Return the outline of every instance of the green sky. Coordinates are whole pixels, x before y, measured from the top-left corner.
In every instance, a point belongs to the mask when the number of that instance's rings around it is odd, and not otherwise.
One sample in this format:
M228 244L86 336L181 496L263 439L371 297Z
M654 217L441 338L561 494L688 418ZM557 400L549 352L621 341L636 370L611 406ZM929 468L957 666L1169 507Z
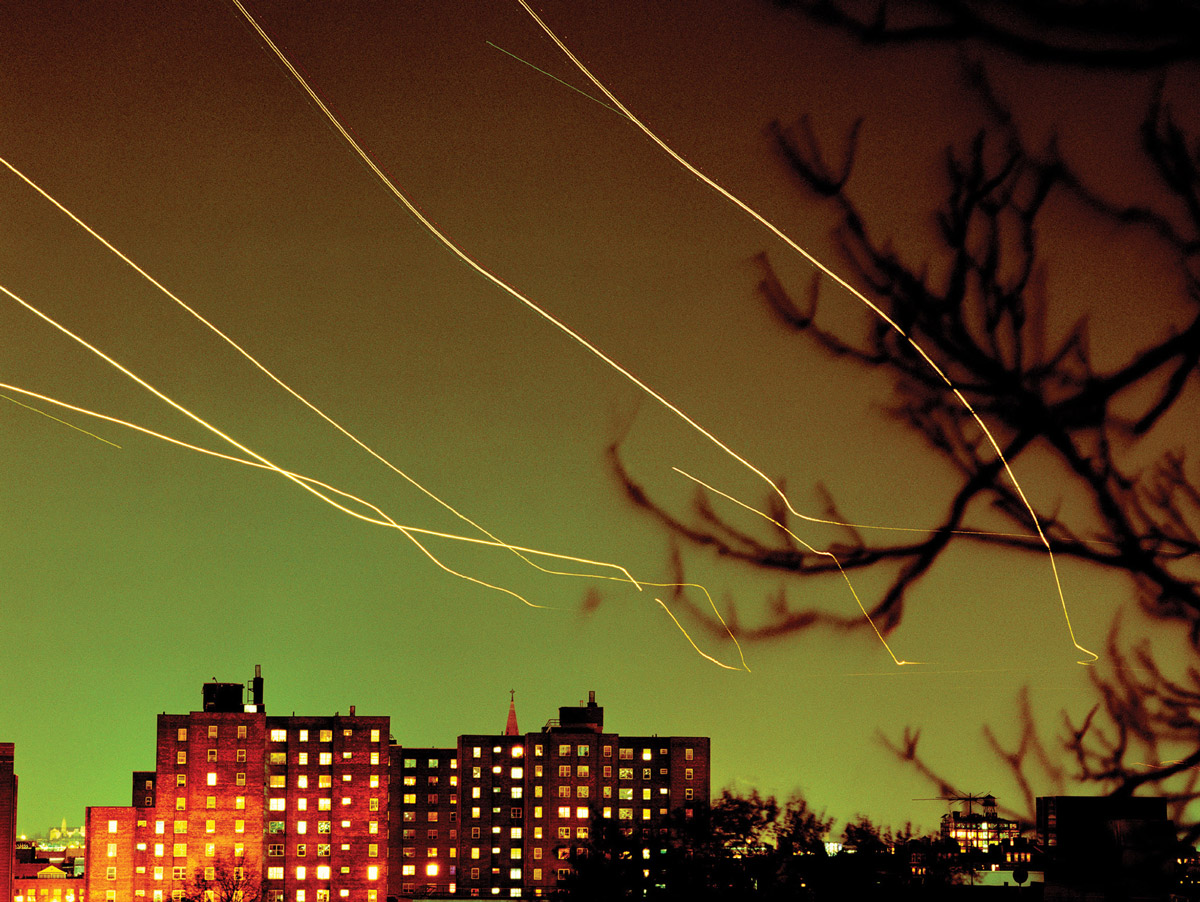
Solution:
M16 742L23 832L82 819L84 805L124 803L131 770L152 767L154 714L196 709L204 680L246 680L262 664L268 712L387 714L402 745L451 745L458 734L502 729L512 688L523 729L534 729L594 688L613 731L712 736L714 785L804 793L831 814L934 826L943 810L923 780L883 751L877 737L920 726L930 758L969 790L1017 798L980 735L984 723L1013 738L1016 691L1027 685L1053 736L1060 708L1081 716L1093 702L1045 562L957 548L918 588L908 617L889 639L900 657L931 663L900 671L870 634L821 631L744 648L751 673L725 671L698 656L647 590L607 581L542 575L507 553L438 540L428 549L453 569L521 594L534 605L446 574L398 533L347 517L282 479L35 403L119 448L0 398L0 740ZM763 483L570 339L458 262L379 185L228 3L10 3L0 14L0 153L306 397L423 486L506 542L620 564L645 581L671 580L671 541L628 503L605 463L605 446L624 431L627 466L661 497L686 506L695 489L670 468L679 467L754 505L765 497ZM253 3L260 20L402 189L455 241L790 489L797 508L819 514L822 483L857 522L920 527L938 523L953 477L883 410L890 386L820 357L778 329L756 295L755 255L767 249L793 288L806 287L812 268L668 158L621 117L497 50L492 43L579 87L585 82L514 2L401 2ZM687 157L836 267L829 215L798 190L772 147L766 125L808 113L831 139L866 115L860 179L880 228L917 250L928 236L943 147L977 128L980 111L956 80L953 48L865 54L844 39L754 0L676 4L546 1L538 9L625 103ZM404 525L478 535L306 410L6 170L0 173L0 283L270 461L368 499ZM8 298L0 307L0 380L218 450L229 448ZM1094 114L1117 134L1135 121L1148 79L1076 80L995 63L1032 122L1072 130ZM840 580L781 581L696 551L685 551L687 575L751 622L781 586L795 603L850 614L855 603ZM1100 649L1127 586L1065 563L1064 586L1081 644ZM1053 284L1064 321L1106 297L1065 281ZM833 292L824 302L832 322L862 323L861 304ZM737 650L683 619L706 653L736 664ZM1095 255L1111 259L1102 236L1066 235ZM1103 262L1085 276L1121 297ZM1098 163L1118 168L1126 145L1113 141ZM1050 499L1056 486L1028 471L1029 489ZM883 584L868 574L854 583L868 601ZM758 522L730 505L719 510L751 530ZM1110 262L1117 280L1153 278ZM1121 337L1102 321L1098 341Z

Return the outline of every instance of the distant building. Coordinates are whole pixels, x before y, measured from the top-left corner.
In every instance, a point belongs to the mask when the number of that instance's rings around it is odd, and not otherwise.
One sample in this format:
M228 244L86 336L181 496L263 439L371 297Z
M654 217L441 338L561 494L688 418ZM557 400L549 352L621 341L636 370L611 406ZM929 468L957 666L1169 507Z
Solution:
M951 811L943 816L941 823L941 839L957 842L960 852L989 852L992 848L1006 842L1011 843L1021 835L1018 822L998 817L996 797L987 794L981 798L975 797L965 800L966 811ZM978 799L982 805L982 812L975 812L970 804Z
M47 849L32 841L22 841L17 843L14 873L12 902L82 902L84 885L83 872L83 849Z
M14 771L15 745L10 742L0 743L0 891L3 902L13 899L17 814L17 797L18 781Z
M1168 819L1165 798L1055 796L1036 799L1037 833L1046 855L1045 876L1045 899L1096 900L1115 898L1130 900L1165 900L1169 897L1175 878L1177 847L1174 824Z

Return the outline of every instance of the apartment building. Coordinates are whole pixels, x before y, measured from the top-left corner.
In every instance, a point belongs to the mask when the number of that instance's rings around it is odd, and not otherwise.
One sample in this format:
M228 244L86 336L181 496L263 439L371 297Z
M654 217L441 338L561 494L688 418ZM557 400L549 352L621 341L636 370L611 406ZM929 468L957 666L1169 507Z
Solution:
M134 772L131 806L94 806L87 809L86 902L164 902L204 893L215 902L228 902L251 889L266 902L383 902L387 886L389 718L350 715L269 717L263 708L261 675L256 673L247 703L243 684L209 683L203 688L203 709L186 714L163 714L158 717L155 772Z

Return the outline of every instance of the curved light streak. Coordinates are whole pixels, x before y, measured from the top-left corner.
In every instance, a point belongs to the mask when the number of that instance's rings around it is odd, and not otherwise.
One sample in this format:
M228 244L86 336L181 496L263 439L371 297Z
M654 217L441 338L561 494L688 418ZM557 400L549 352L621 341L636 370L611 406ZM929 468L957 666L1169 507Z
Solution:
M1035 512L994 436L968 400L924 349L897 323L863 293L805 249L757 211L687 161L631 112L582 62L537 14L526 0L516 0L526 12L587 79L649 139L685 169L755 220L821 272L864 304L908 342L911 347L945 383L980 427L1001 463L1015 490L1029 514L1037 535L1047 552L1058 596L1071 641L1076 649L1090 656L1092 660L1077 663L1088 664L1100 659L1098 655L1078 643L1071 622L1053 551ZM814 522L824 522L802 514L793 507L786 495L765 473L707 433L700 430L729 454L764 480L779 496L792 514L802 519Z
M704 593L714 613L737 648L742 665L741 669L727 665L699 649L688 633L660 599L654 600L666 610L692 647L702 656L725 669L750 671L740 644L722 617L710 593L703 585L687 583L652 583L635 579L627 569L617 564L523 546L516 546L499 541L400 524L371 502L314 478L280 468L258 460L235 456L193 444L128 421L7 383L0 383L0 391L10 391L84 415L115 424L194 452L254 468L278 472L296 480L338 495L374 511L379 517L370 517L335 504L337 508L367 523L396 529L411 539L411 534L503 549L590 566L618 570L622 575L571 572L536 568L550 575L618 581L640 587L651 586L658 588L697 589ZM0 395L10 401L116 447L120 446L28 405ZM455 575L461 575L443 565L435 557L433 561ZM418 543L418 547L432 558L430 552Z
M112 366L155 396L199 425L257 461L267 469L277 473L328 504L357 519L368 519L362 514L339 503L294 474L281 468L266 458L240 443L190 410L170 398L127 368L81 337L20 297L1 284L0 291L20 305ZM444 564L415 537L398 524L393 524L437 566L452 575L487 588L510 595L530 607L540 608L545 606L535 604L513 591L456 571Z
M524 557L521 551L507 544L428 489L369 446L286 383L232 338L167 288L64 205L3 157L0 157L0 163L52 204L167 297L224 341L281 388L346 437L430 499L501 546L507 547L530 566L541 569L536 563ZM634 581L634 585L641 591L641 587Z

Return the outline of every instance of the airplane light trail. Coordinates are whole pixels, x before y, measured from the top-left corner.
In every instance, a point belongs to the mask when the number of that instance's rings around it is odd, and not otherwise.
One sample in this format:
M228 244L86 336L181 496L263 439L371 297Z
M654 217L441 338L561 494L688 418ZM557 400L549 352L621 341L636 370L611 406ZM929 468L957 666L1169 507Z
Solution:
M620 571L623 576L540 569L549 575L618 581L636 586L651 586L659 588L697 589L704 593L715 615L722 624L738 651L742 664L740 668L728 665L702 651L663 601L655 597L694 649L703 657L725 669L750 671L740 644L722 617L707 589L699 584L679 583L652 583L635 579L627 569L617 564L533 548L512 545L499 541L400 524L371 502L311 477L278 468L258 460L234 456L190 443L155 431L143 426L10 384L0 383L0 391L10 391L84 415L115 424L194 452L254 468L281 473L293 479L338 495L374 511L379 517L370 517L336 504L337 508L365 522L396 529L411 539L410 534L518 551L527 554ZM100 437L1 394L6 399L94 437ZM419 548L437 564L454 575L461 575L443 565L418 543ZM105 442L116 447L120 446L101 438Z
M669 584L643 583L632 576L627 569L617 564L593 561L582 558L557 554L513 545L501 540L447 503L367 445L286 383L234 340L167 288L144 269L121 251L73 212L6 159L0 156L0 162L14 174L73 221L107 249L115 255L162 293L223 340L274 382L369 454L386 465L390 469L444 508L488 537L489 541L480 540L477 544L492 545L507 549L519 557L532 567L549 575L585 577L591 575L552 570L543 567L525 555L531 555L552 557L574 561L580 563L614 568L624 573L626 579L608 576L596 576L595 578L615 579L627 581L639 591L643 591L643 585L662 587ZM398 529L437 565L451 574L512 595L531 607L546 607L534 604L515 592L477 580L446 567L423 546L413 538L412 533L434 535L444 538L454 538L461 541L469 541L466 537L456 536L408 527L403 527L387 518L387 522L380 525L389 525ZM88 344L30 306L29 309L89 348L155 393L159 394L132 374ZM274 470L295 479L322 487L338 494L345 494L331 487L303 477L299 477L273 465L249 451L244 449L262 462L254 465ZM715 615L725 625L723 620L709 592L703 586L686 583L686 587L697 588L705 594ZM112 420L119 423L196 450L203 450L196 447L170 439L124 421ZM313 492L325 501L353 516L364 519L361 515L341 506L317 492ZM748 670L740 644L726 625L726 629L738 650L744 669ZM384 517L383 513L366 502L353 496L346 496L372 508ZM71 408L83 413L109 419L103 415L78 408ZM0 289L24 305L25 302L1 287ZM695 647L691 637L680 627L688 641ZM63 403L41 396L37 396L52 403ZM179 407L162 395L158 395L173 406ZM231 439L217 432L223 438L233 443ZM204 453L217 454L205 449ZM212 429L197 418L196 419L208 428ZM24 391L14 387L13 391ZM63 404L66 408L72 406Z
M277 473L339 510L358 519L367 519L364 515L339 503L302 479L277 465L237 441L163 393L84 339L11 291L6 287L0 284L0 293L2 293L112 366L155 396L193 421L257 461L267 469ZM510 595L530 607L542 608L513 591L456 571L444 564L417 539L398 524L393 524L434 563L446 572L472 583Z
M597 346L476 260L432 222L408 196L402 192L322 100L320 96L239 0L231 0L263 42L293 77L303 91L383 185L422 226L456 257L480 275L547 321L674 414L728 455L768 482L784 499L785 504L801 519L823 522L796 512L774 483L756 467L666 398L601 350ZM624 107L616 103L623 114L637 123ZM607 96L616 101L601 85Z
M832 552L819 550L802 539L785 525L769 515L760 511L730 495L715 488L677 467L671 467L674 471L691 480L705 489L728 500L749 511L771 522L813 554L830 558L834 563L867 621L881 643L898 666L929 663L898 659L883 635L876 625L862 602L846 572L838 559Z
M455 516L503 546L504 542L439 497L381 455L295 390L229 336L172 292L65 206L7 160L0 156L0 162L13 173L166 296L224 341L281 388L358 446L405 480L412 486ZM535 562L525 559L530 566L541 569ZM512 547L513 553L522 558L521 552ZM634 585L641 591L635 580Z
M631 112L582 62L537 14L526 0L516 0L524 10L588 80L648 138L686 170L755 220L821 272L864 304L898 333L945 383L983 431L1031 519L1037 534L1047 553L1062 611L1073 646L1091 657L1092 661L1081 661L1077 663L1088 664L1100 659L1098 655L1078 643L1071 622L1053 550L1032 507L996 439L968 400L924 349L898 324L864 294L788 236L780 229L758 212L687 161ZM817 522L795 510L783 491L763 472L738 455L732 455L762 478L779 496L792 514L802 519Z
M4 395L0 395L5 400L73 429L114 447L120 449L121 446L111 441L68 422L15 399ZM18 388L13 390L20 391Z

